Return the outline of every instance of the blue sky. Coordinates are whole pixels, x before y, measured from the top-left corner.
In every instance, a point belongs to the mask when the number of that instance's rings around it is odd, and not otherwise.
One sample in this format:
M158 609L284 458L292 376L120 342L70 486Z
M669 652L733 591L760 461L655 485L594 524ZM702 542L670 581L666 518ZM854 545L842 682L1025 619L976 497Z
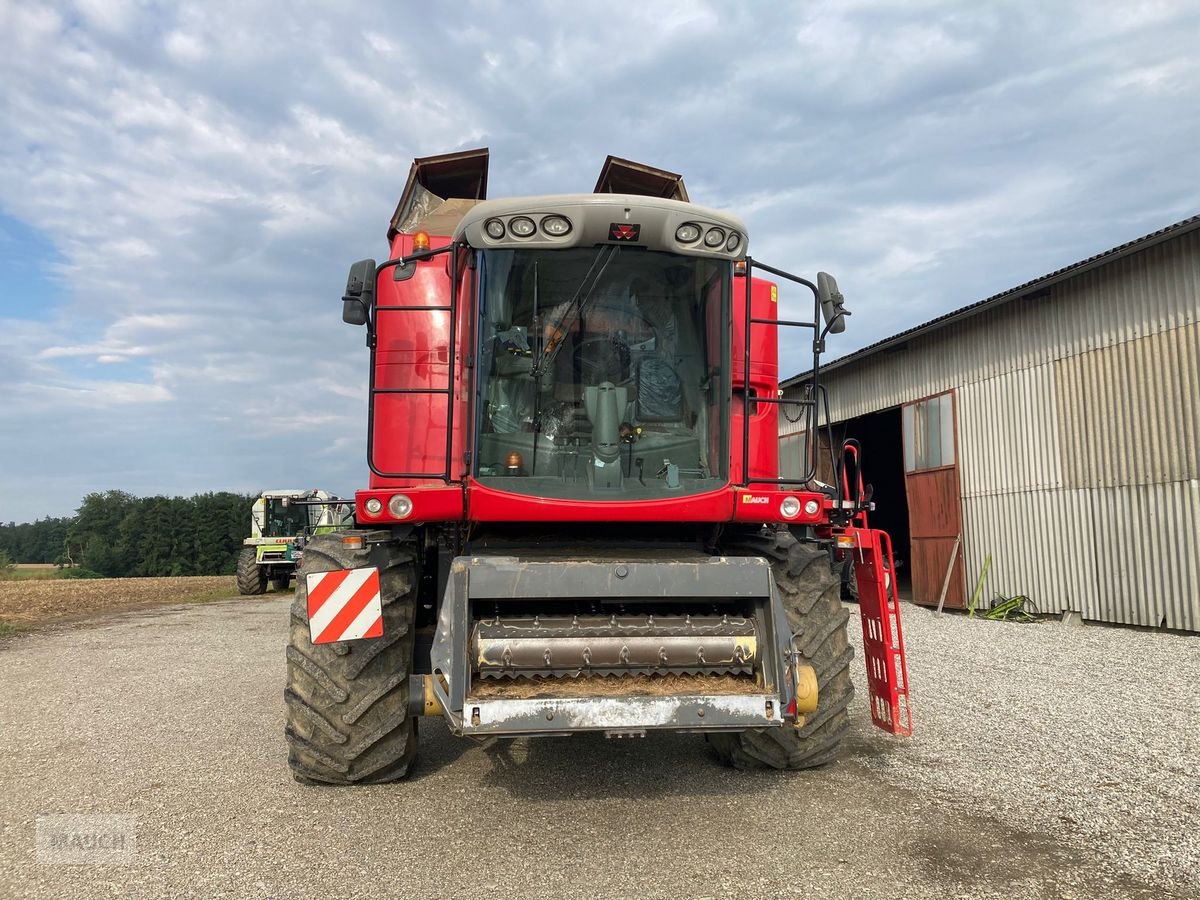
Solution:
M0 213L0 318L16 318L46 320L62 300L62 280L56 276L55 267L63 262L52 241L23 221Z
M577 4L464 2L448 17L426 5L358 4L348 16L340 4L167 4L97 0L35 4L0 1L0 456L0 522L70 513L87 491L117 488L140 494L317 486L347 493L364 484L366 357L360 332L340 324L338 299L350 261L385 254L384 231L413 157L479 146L492 148L490 197L589 190L607 153L682 172L694 201L734 211L748 222L754 256L797 273L835 272L854 313L848 331L829 342L832 357L1200 212L1200 56L1194 52L1200 14L1195 2L819 2L803 4Z

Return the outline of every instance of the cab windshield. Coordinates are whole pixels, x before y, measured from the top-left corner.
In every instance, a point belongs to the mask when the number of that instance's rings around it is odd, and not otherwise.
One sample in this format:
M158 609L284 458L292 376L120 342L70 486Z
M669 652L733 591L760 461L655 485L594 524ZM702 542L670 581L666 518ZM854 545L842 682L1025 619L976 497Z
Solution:
M725 366L730 267L728 262L613 246L555 251L488 250L481 253L478 433L475 473L481 483L503 490L553 498L638 500L690 494L719 488L727 481L728 372Z
M302 533L307 525L307 507L286 503L283 498L269 498L266 502L266 520L263 537L293 537Z

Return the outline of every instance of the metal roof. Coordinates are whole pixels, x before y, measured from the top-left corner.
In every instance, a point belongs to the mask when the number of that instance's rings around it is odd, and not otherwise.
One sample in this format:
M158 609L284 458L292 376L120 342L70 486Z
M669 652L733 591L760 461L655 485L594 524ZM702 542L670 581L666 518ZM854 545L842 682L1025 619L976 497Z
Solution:
M1196 215L1003 292L960 308L882 340L821 366L822 374L858 361L878 352L904 343L918 336L931 332L999 305L1031 294L1179 235L1200 228L1200 215ZM784 380L779 387L786 388L803 381L812 373L808 370Z

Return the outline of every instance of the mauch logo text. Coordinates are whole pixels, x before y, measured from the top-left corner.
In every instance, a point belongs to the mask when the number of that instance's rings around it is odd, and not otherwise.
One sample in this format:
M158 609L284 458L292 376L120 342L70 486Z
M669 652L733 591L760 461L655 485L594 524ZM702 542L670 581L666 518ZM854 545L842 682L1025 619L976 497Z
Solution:
M36 839L38 862L48 865L132 865L137 863L136 816L129 814L68 814L64 815L38 815L36 823Z
M51 834L49 843L50 849L61 850L124 850L126 845L126 836L122 834L116 834L100 832L90 833L76 833L65 832Z
M770 501L770 497L765 496L742 494L742 504L768 504Z

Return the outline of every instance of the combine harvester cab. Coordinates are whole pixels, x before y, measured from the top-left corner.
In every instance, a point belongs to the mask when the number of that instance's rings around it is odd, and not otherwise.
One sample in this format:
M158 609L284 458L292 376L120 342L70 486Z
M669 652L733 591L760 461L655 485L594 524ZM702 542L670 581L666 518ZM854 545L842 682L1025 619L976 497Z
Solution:
M843 329L845 313L835 281L822 272L814 283L753 261L744 224L730 214L691 204L679 175L609 157L592 194L486 200L487 150L416 160L388 231L391 257L353 265L343 300L343 321L365 327L371 356L367 488L356 493L354 529L310 539L301 568L288 651L287 726L291 766L298 779L326 783L381 782L405 776L416 751L416 719L442 715L454 734L469 737L560 735L589 730L620 738L661 730L704 732L720 759L743 768L804 768L835 759L848 724L851 655L833 554L854 553L874 722L892 734L910 731L899 613L886 536L867 527L868 497L820 484L815 439L799 473L781 477L777 450L778 409L794 403L814 436L818 431L819 363L826 334ZM811 331L813 390L803 401L784 401L779 394L778 331L782 326ZM830 460L833 484L857 483L857 446ZM804 295L812 316L781 316L779 283Z

